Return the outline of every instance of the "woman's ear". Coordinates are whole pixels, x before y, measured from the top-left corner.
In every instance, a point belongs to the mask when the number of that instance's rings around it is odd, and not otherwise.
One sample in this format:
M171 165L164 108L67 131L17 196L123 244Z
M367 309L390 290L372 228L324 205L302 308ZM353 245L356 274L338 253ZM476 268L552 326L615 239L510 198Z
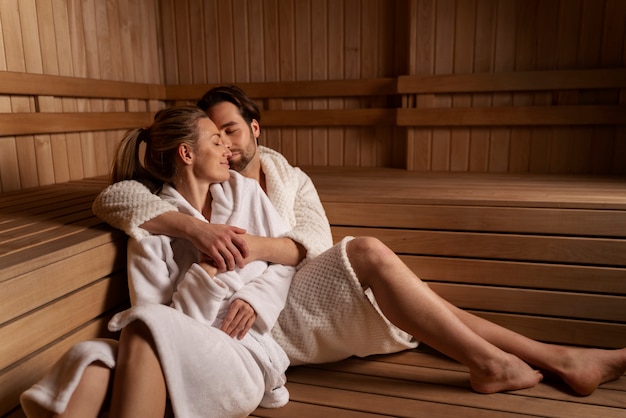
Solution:
M183 143L179 145L178 150L178 154L184 164L191 164L193 155L192 151L188 144Z

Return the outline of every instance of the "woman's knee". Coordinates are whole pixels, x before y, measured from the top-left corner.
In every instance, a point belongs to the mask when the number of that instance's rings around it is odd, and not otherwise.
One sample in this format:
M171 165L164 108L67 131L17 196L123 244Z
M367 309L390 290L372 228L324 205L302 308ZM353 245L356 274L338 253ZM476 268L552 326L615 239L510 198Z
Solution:
M152 355L156 355L155 348L151 333L148 327L142 321L134 321L130 323L122 330L119 342L118 363L121 361L132 361L138 357L144 356L147 354Z

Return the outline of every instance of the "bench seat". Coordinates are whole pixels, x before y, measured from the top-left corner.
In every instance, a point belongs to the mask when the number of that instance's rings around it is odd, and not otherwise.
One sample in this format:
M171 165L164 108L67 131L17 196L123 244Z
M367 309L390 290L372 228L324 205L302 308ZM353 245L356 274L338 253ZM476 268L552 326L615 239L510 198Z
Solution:
M336 237L372 235L379 238L400 255L407 265L441 295L455 304L531 337L548 342L605 347L626 347L626 179L622 177L455 174L418 173L391 169L342 169L308 168L308 172L317 186Z
M457 305L537 339L568 344L607 347L626 347L626 182L624 178L448 174L423 174L391 169L305 168L316 184L337 240L345 235L376 236L390 246L430 286ZM90 338L109 336L105 326L111 315L128 305L125 271L125 235L95 219L89 206L108 181L103 177L0 194L0 294L2 298L0 313L0 416L23 416L17 402L20 393L38 379L72 343ZM535 416L619 416L625 411L626 379L607 384L590 397L580 398L568 394L558 383L543 384L534 389L494 395L479 395L469 391L466 368L423 347L398 354L346 360L335 364L295 367L287 371L292 401L284 408L273 410L258 409L253 415L260 417L374 416Z
M129 304L125 270L125 235L102 223L91 213L91 203L108 182L102 177L0 194L0 293L1 297L0 320L0 417L17 406L19 394L41 377L46 370L74 343L90 338L111 336L105 328L111 315Z

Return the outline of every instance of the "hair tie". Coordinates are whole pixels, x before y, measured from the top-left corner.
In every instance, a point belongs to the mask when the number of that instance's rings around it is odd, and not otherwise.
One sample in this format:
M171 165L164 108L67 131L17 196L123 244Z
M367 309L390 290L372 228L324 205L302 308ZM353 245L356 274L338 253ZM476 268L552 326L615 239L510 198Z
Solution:
M144 142L147 144L148 144L150 140L149 129L150 128L147 128L143 127L139 129L139 136L140 142Z

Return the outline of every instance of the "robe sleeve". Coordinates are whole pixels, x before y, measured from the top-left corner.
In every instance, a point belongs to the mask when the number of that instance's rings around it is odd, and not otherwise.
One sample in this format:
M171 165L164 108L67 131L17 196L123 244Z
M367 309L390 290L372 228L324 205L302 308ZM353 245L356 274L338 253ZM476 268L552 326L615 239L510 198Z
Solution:
M176 207L153 193L140 182L132 180L125 180L110 185L99 194L92 205L92 209L95 215L112 226L124 231L128 235L136 239L143 239L151 234L144 229L140 228L142 224L167 212L178 211Z
M129 238L128 245L128 278L130 298L133 306L148 303L152 303L169 305L172 299L174 286L170 277L171 269L177 269L176 264L172 261L173 257L169 241L162 236L150 236L140 241ZM171 277L176 277L174 273Z
M305 173L298 169L296 169L299 173L299 180L298 189L294 203L294 211L296 219L296 225L285 236L290 238L304 246L308 252L300 267L307 261L317 256L331 247L333 243L331 231L329 223L317 191L311 180Z
M235 293L230 300L231 304L235 299L240 299L250 304L255 311L257 316L254 326L259 332L264 333L269 332L273 327L277 320L280 313L284 307L292 278L295 272L295 268L278 264L272 264L261 275L253 279Z

